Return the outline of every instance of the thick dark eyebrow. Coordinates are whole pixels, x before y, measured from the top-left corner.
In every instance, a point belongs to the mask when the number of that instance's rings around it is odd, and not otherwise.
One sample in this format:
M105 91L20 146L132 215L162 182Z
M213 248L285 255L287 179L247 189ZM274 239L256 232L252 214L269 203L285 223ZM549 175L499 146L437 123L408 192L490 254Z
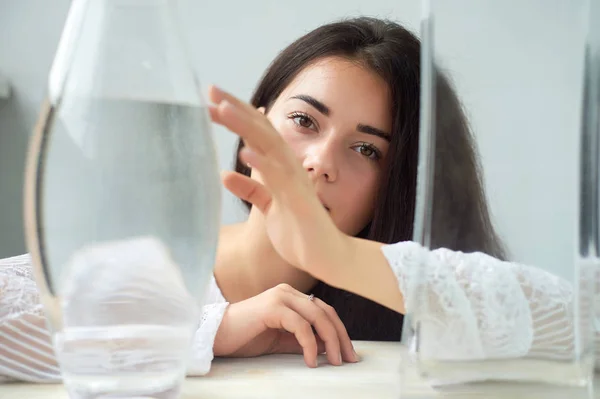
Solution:
M300 94L302 95L297 95L290 98L291 99L298 99L303 101L307 103L312 106L325 116L329 116L330 114L330 109L324 104L318 100L311 96L307 95L304 95Z
M325 116L329 116L331 112L329 107L320 101L309 95L300 94L290 97L290 99L297 99L305 102L314 107L318 111ZM357 127L357 131L367 134L373 135L384 139L389 142L391 141L391 135L384 131L371 126L370 125L358 124Z
M384 139L389 142L391 141L391 135L388 133L384 131L368 125L358 124L357 127L357 131L367 134L373 135Z

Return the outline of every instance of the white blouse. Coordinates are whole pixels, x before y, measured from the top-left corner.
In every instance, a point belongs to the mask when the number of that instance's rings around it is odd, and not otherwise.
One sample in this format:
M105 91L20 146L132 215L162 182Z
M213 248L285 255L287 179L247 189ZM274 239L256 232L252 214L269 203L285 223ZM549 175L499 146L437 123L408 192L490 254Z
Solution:
M440 360L467 360L512 358L524 356L547 359L572 359L574 349L574 298L572 284L542 269L511 262L502 261L482 253L463 253L442 248L430 251L413 242L404 242L383 247L383 252L398 278L400 289L405 298L407 311L415 308L410 299L416 298L420 301L416 317L422 322L423 342L420 346L427 356ZM600 293L586 292L580 299L585 300L591 310L592 301L598 301ZM598 341L599 333L595 331L594 338ZM598 272L591 277L597 280ZM590 312L590 318L595 316Z
M398 279L399 287L405 298L407 311L411 312L414 307L410 300L419 291L418 319L423 323L423 342L419 347L428 354L435 354L436 359L481 359L529 356L562 359L571 357L573 352L573 289L570 283L541 269L510 262L504 262L481 253L464 253L443 249L430 251L411 241L383 246L383 252ZM31 259L27 254L0 260L0 379L14 379L35 382L59 381L60 376L32 272ZM213 277L196 333L187 375L204 375L209 371L213 356L212 346L227 305ZM419 281L415 278L419 274L425 278Z

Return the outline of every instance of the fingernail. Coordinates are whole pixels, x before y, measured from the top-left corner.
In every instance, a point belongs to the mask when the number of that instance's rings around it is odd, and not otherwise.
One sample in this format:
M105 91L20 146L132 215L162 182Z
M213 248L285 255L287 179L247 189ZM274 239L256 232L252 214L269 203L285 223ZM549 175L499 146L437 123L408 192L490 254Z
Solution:
M343 363L342 356L340 352L339 359L339 365L342 365Z
M221 91L217 85L213 84L211 85L209 85L206 92L207 98L209 98L212 102L212 98L211 94L217 93L220 91Z
M318 366L318 359L315 359L313 363L313 365L316 369Z
M354 361L357 362L360 360L358 355L355 350L353 350L354 356Z

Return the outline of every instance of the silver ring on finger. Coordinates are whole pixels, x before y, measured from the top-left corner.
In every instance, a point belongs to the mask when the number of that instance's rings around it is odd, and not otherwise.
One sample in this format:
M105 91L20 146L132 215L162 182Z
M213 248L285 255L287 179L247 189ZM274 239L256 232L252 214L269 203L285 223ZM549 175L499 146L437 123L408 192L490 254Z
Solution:
M308 300L312 302L313 301L314 301L315 296L313 295L315 294L310 294L307 298Z

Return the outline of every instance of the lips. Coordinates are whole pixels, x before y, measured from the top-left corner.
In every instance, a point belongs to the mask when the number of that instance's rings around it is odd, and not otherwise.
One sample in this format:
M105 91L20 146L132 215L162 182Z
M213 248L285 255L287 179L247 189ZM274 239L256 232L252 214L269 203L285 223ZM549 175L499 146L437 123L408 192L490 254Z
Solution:
M321 203L327 212L330 212L330 208L319 198Z
M325 209L328 212L332 211L331 210L323 200L321 195L317 194L317 196L322 205Z

